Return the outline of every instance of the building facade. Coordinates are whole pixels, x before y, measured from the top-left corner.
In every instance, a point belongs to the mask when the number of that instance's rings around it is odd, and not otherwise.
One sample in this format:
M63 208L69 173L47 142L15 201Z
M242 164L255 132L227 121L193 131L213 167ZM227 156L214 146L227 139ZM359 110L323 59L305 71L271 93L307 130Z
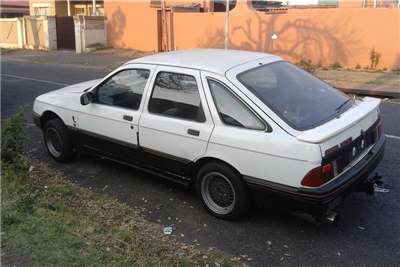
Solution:
M21 1L15 0L1 0L0 3L0 12L1 18L6 18L23 17L21 16L29 15L29 1L27 0L19 0Z
M400 16L399 1L384 1L374 0L375 6L366 0L341 0L337 1L307 0L273 1L249 0L233 0L230 5L229 18L229 48L251 50L273 53L293 62L304 60L310 60L315 64L327 65L337 63L346 67L365 66L370 65L370 53L373 49L381 54L379 68L400 69ZM225 1L221 0L191 2L193 1L129 1L105 0L104 5L109 46L120 48L130 48L145 51L162 51L203 47L224 48Z
M95 14L100 16L104 15L104 6L103 1L97 0L96 1L90 0L29 0L29 12L31 16L65 16L84 15L89 16ZM94 14L93 10L93 4L95 1L96 9Z

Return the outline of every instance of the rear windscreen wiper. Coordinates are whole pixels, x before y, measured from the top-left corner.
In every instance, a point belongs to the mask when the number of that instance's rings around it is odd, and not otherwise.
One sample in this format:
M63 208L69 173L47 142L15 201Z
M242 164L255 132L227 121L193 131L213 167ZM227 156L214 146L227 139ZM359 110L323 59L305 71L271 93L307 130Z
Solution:
M337 107L335 111L338 113L339 111L340 113L340 111L347 103L351 101L350 97L349 99L348 99L339 106Z

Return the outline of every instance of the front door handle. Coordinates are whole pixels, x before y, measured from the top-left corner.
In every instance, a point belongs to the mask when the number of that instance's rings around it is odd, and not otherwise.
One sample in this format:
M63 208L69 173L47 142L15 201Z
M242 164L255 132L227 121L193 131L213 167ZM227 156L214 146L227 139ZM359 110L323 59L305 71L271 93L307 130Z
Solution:
M200 131L193 129L188 129L187 132L189 135L199 136L200 135Z
M124 115L123 118L124 120L129 121L133 121L133 117L128 115Z

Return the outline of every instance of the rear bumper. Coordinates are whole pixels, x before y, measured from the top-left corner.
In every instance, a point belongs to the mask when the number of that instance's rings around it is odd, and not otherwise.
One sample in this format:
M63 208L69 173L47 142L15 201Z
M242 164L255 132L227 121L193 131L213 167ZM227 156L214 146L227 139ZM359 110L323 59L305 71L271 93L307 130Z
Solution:
M285 199L293 204L301 205L307 207L320 209L330 207L337 204L341 198L354 191L358 191L374 171L377 166L382 160L384 155L385 139L383 134L378 141L363 159L355 165L340 177L325 185L317 189L298 188L272 183L258 178L246 177L245 178L250 188L259 191L266 193L270 195Z

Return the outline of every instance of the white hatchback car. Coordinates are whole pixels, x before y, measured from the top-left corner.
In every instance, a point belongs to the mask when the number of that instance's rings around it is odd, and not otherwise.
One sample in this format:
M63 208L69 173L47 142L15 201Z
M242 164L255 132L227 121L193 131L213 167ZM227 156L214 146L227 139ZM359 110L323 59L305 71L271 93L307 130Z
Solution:
M370 175L383 157L384 143L379 115L380 100L367 97L361 100L352 99L306 72L276 56L253 52L211 49L198 49L157 54L133 60L123 65L102 79L72 85L37 97L33 107L34 122L43 130L46 149L55 160L65 162L71 160L77 151L91 151L103 157L132 166L195 188L206 208L214 215L221 218L233 218L243 214L249 206L252 189L264 190L268 195L282 197L313 211L330 211L346 193L363 187L370 190L377 180Z

